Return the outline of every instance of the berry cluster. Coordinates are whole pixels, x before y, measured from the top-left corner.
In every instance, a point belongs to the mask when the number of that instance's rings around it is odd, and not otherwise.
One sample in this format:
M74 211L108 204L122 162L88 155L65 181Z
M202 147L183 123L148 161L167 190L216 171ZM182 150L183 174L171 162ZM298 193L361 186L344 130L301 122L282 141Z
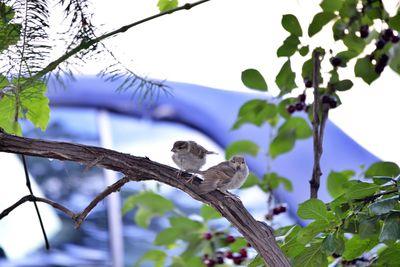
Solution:
M296 111L301 111L306 110L307 106L305 103L306 97L305 93L298 95L298 101L296 103L288 105L286 108L287 112L290 114L294 113Z
M336 98L334 96L328 95L322 95L321 97L321 101L323 104L327 104L331 109L336 108L338 103L337 102Z
M266 220L272 221L270 220L272 220L274 216L278 215L287 211L287 207L283 205L279 205L275 207L274 207L271 212L266 215L265 216Z
M221 251L217 251L213 257L211 257L207 254L204 254L202 258L203 262L203 264L207 267L213 267L216 265L220 264L224 264L226 258L227 259L232 260L235 265L239 265L243 263L242 262L246 260L248 256L247 248L242 248L237 252L227 251L225 252ZM235 236L230 235L226 235L225 237L225 241L227 244L231 244L235 242L236 240ZM207 232L203 234L203 238L206 240L210 240L213 238L213 234L209 232ZM250 244L247 244L247 247L250 247Z

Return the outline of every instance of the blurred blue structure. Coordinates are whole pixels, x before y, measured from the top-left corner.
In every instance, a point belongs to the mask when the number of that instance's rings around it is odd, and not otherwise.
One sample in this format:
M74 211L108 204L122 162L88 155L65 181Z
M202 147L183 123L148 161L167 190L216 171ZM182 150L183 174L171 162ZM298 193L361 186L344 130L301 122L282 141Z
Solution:
M248 139L253 141L263 148L267 148L271 129L267 123L261 127L250 125L244 125L238 130L231 130L240 106L247 101L254 98L267 98L266 94L254 93L246 93L222 90L202 86L172 82L165 82L171 89L171 95L161 93L152 105L140 104L132 98L132 91L120 92L116 93L114 89L118 87L118 82L107 82L96 77L80 77L75 81L65 82L66 90L56 90L50 86L49 93L51 105L56 106L69 106L99 108L123 114L160 120L174 121L182 123L199 130L204 133L224 148L232 142L237 140ZM327 192L326 185L326 176L330 170L339 171L349 169L357 170L362 165L367 165L380 160L358 144L332 123L328 120L324 141L324 152L322 156L321 165L323 173L319 194L319 198L325 201L329 201L330 197ZM294 150L275 159L272 163L272 170L291 180L294 188L293 192L289 193L282 189L278 189L275 193L278 198L294 207L309 198L309 180L311 176L313 163L312 139L296 142ZM247 161L252 171L260 176L266 172L266 160L265 151L256 158L248 157Z

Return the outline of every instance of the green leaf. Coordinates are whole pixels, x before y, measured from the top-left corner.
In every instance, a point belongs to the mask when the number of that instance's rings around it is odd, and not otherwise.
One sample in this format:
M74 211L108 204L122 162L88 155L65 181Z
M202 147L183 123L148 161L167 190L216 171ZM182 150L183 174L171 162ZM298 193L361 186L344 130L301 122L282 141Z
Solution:
M328 176L327 179L327 188L330 195L334 198L338 197L346 191L346 182L350 180L349 179L355 175L355 172L351 170L344 170L346 171L339 172L331 171Z
M391 240L395 241L399 239L400 239L400 213L396 212L393 212L387 216L384 222L381 233L378 240L382 242Z
M269 149L269 153L272 158L276 158L279 155L288 152L292 150L294 146L296 138L295 133L294 131L290 132L286 132L279 134L274 138L270 144Z
M154 244L158 246L166 245L165 246L172 244L181 237L182 233L182 231L178 228L166 228L158 233L154 241Z
M285 39L283 44L278 48L277 52L277 56L280 57L289 57L293 55L298 49L298 45L300 44L300 41L298 37L294 35L291 35Z
M368 239L372 237L380 232L380 227L379 218L377 217L370 217L368 218L360 218L360 222L358 231L361 239Z
M264 261L263 260L261 256L257 254L257 256L246 266L251 267L265 267Z
M261 189L265 192L268 192L277 188L281 184L283 184L284 188L288 191L292 191L294 189L290 180L284 177L280 176L275 172L269 172L264 175L262 180L260 184Z
M395 206L398 202L398 196L395 196L395 197L384 199L377 201L368 206L370 212L376 215L382 215L390 212Z
M9 84L9 82L7 78L1 74L0 75L0 90L1 90Z
M379 76L376 72L374 66L370 61L368 58L359 58L356 63L354 69L355 76L358 77L362 78L367 84L370 84L378 78Z
M232 156L237 155L248 154L256 157L259 151L259 148L257 144L249 140L239 140L241 141L236 141L228 145L225 152L225 158L229 160Z
M278 131L278 134L289 132L294 132L295 134L296 139L306 139L312 136L312 130L308 123L304 118L300 117L294 117L292 116L284 122L281 126Z
M322 251L327 254L330 255L334 253L337 254L342 254L344 249L345 244L344 241L343 237L339 235L336 233L330 233L332 234L328 234L324 239L322 243Z
M209 220L222 218L221 214L212 207L208 205L204 204L203 204L201 208L201 209L200 213L203 219L207 221Z
M261 91L267 91L268 87L266 82L264 78L258 70L254 69L246 69L248 70L243 71L241 75L241 79L244 85L249 88Z
M125 202L122 210L124 214L131 210L136 206L138 206L138 209L135 215L135 219L137 224L142 227L147 227L151 219L155 216L162 216L167 212L173 209L174 207L173 203L169 200L153 192L148 191L144 191L139 193L139 194L128 197Z
M389 17L388 23L389 27L393 29L393 30L400 31L400 13L397 13L396 15L390 18Z
M138 260L134 266L137 267L141 266L143 262L148 261L154 262L154 266L157 267L163 267L165 263L167 255L165 252L158 250L152 250L148 251Z
M29 87L25 89L20 93L20 97L21 107L26 113L26 118L32 122L35 127L39 127L42 131L46 130L50 118L50 114L49 99L45 94L47 91L47 87L42 81L38 81L34 83Z
M318 13L314 16L312 21L308 29L308 35L311 37L317 33L329 22L336 17L336 15L332 13L326 12L321 12L319 13Z
M370 239L368 239L364 240L360 239L359 235L353 235L353 237L345 242L345 250L343 254L343 259L347 260L351 260L356 258L363 254L364 252L368 251L374 247L377 243L376 240Z
M231 129L238 129L242 125L246 123L251 123L257 126L260 126L266 122L270 122L274 118L276 117L277 113L277 107L273 104L261 99L255 99L248 101L242 105L239 111L237 120Z
M327 257L327 256L322 250L321 242L320 241L318 242L314 242L304 249L302 253L296 256L293 261L293 266L321 267L328 266Z
M4 50L8 49L9 46L17 44L20 38L21 28L22 28L20 24L11 24L1 25L2 23L0 25L0 52L4 51Z
M299 217L303 219L324 220L328 220L328 213L327 209L325 205L321 200L317 199L310 199L300 204L297 213Z
M15 118L16 107L15 106L15 96L13 95L4 95L0 100L0 127L6 132L12 134L18 135L22 135L22 130L20 124L14 120Z
M396 163L392 162L385 161L382 161L374 163L366 170L365 175L366 178L371 178L375 176L380 176L395 177L400 174L400 169L398 165Z
M256 175L253 174L255 173L250 172L246 180L242 186L239 188L243 189L251 187L256 185L260 182L259 181Z
M292 90L293 89L297 87L295 80L296 74L292 71L291 67L291 63L289 59L284 63L277 76L275 81L277 85L281 91L280 95L283 95L291 92Z
M299 50L300 55L302 56L306 56L309 52L309 47L308 45L306 46L302 46Z
M333 90L340 91L345 91L351 89L353 85L353 82L351 80L345 79L346 80L339 81L331 84Z
M157 5L159 9L160 12L163 12L177 7L178 5L178 0L158 0L158 4Z
M169 219L171 226L171 227L175 227L181 229L181 231L192 232L196 232L201 231L203 224L197 221L190 219L186 217L180 216L176 216L174 217L170 217Z
M378 251L379 266L397 266L400 261L400 243L396 243L392 245L387 247L383 250Z
M316 220L309 224L300 231L297 237L297 241L302 244L305 245L312 241L317 235L319 235L328 231L332 228L332 225L330 225L329 221L325 220Z
M313 59L311 58L309 59L303 63L302 70L302 74L303 80L307 80L312 81L313 77Z
M301 253L304 249L304 244L298 242L298 238L301 228L300 226L296 225L293 226L289 228L291 229L285 234L284 242L282 246L281 247L282 250L285 254L286 255L290 257L294 257Z
M398 45L397 47L393 47L392 52L393 50L393 55L391 55L391 60L390 58L389 64L390 68L398 74L400 75L400 48Z
M324 10L323 11L332 13L336 11L340 10L343 4L343 0L334 0L336 1L328 0L324 0L320 3L320 7Z
M370 196L377 192L379 190L379 186L375 184L371 183L360 182L352 186L347 190L346 194L346 198L349 199L359 199Z
M343 37L343 42L349 50L353 51L359 54L362 53L365 48L366 44L365 40L359 37L354 34L348 34Z
M293 187L292 182L288 179L283 177L279 177L279 181L282 185L283 184L284 187L286 191L291 192L293 191Z
M285 14L287 15L283 15L281 23L284 29L290 33L291 34L297 36L302 36L302 30L300 24L295 16L291 14Z

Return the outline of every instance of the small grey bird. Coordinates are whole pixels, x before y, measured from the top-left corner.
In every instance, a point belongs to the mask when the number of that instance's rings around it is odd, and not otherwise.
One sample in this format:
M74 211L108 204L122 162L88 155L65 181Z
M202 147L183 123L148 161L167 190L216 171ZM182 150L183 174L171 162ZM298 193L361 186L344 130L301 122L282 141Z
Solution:
M206 162L206 156L210 154L218 154L214 152L209 151L200 145L193 141L176 141L173 146L174 147L170 150L175 153L173 153L172 158L174 162L179 168L181 170L178 175L180 175L182 171L187 171L191 172L200 170L200 169Z
M243 156L234 156L228 161L224 161L204 171L195 171L203 176L204 180L199 186L198 194L205 194L216 189L224 193L228 193L227 190L234 189L241 187L247 178L249 171L248 167Z

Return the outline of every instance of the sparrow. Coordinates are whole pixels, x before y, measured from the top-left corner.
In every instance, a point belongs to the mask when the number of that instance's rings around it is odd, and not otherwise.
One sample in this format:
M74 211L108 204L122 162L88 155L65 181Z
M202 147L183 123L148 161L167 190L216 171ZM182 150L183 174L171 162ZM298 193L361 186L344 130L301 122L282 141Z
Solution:
M206 162L206 156L210 154L218 154L214 152L209 151L200 145L193 141L176 141L173 146L171 150L173 152L172 159L177 166L178 166L180 170L178 176L180 175L182 171L189 171L187 172L198 171Z
M224 193L234 195L226 191L232 189L240 188L247 178L249 171L248 167L243 156L234 156L228 161L224 161L204 171L195 171L195 173L201 174L204 178L203 182L199 186L198 192L200 195L205 194L214 190L218 190Z

